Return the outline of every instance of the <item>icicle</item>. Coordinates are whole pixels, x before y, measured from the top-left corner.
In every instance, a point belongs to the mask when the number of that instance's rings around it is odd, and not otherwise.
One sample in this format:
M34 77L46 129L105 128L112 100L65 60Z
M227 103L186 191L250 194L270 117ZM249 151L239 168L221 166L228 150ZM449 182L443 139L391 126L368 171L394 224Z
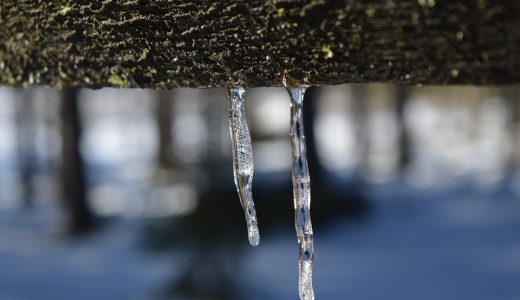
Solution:
M259 245L260 239L254 203L252 197L253 160L251 140L246 120L244 104L244 99L245 89L241 87L228 88L230 103L230 130L232 142L233 159L234 179L239 195L240 201L243 208L246 218L249 242L253 246Z
M291 98L291 129L290 129L292 148L292 170L293 192L295 215L295 224L299 247L299 292L301 300L310 300L314 299L314 293L312 283L312 274L314 250L313 249L313 233L310 212L311 197L310 192L310 179L306 154L306 149L303 120L303 99L306 87L299 86L290 88L286 86Z

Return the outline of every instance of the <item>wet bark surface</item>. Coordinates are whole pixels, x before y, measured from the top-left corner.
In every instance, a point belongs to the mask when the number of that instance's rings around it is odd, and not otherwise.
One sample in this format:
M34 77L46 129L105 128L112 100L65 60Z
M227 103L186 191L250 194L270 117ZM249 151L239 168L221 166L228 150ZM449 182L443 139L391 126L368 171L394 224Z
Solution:
M294 82L313 84L334 84L348 82L393 82L403 84L496 84L516 82L520 80L520 2L507 0L450 1L446 0L370 0L248 1L226 0L221 1L135 0L57 0L53 1L1 0L0 5L0 84L19 86L42 84L60 87L75 86L99 88L104 86L165 88L180 87L220 87L241 84L249 86L280 86L284 75Z

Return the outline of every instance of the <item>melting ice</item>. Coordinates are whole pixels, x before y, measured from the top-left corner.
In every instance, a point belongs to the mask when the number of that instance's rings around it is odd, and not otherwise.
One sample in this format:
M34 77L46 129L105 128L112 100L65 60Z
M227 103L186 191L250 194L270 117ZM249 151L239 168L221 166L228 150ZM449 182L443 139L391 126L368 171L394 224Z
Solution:
M292 170L293 192L295 215L295 224L299 247L299 292L301 300L314 300L314 293L312 283L312 272L314 251L313 246L313 233L310 212L311 197L310 192L310 179L306 154L306 149L303 120L303 99L306 87L295 87L287 88L291 98L291 123L290 130L292 149Z
M247 226L249 242L253 246L259 245L260 239L255 208L252 196L252 181L254 169L251 140L245 114L244 99L245 89L241 87L229 88L230 110L229 116L230 122L230 129L232 144L233 160L234 180L238 191L241 204L244 210Z
M303 99L306 87L301 86L296 87L287 87L291 100L291 125L290 130L292 149L292 170L293 192L295 215L295 224L299 247L299 295L302 300L314 300L314 294L312 279L313 258L314 254L313 243L313 233L310 212L310 179L307 160L303 121ZM245 116L244 99L245 89L240 87L229 88L230 110L230 129L232 142L234 177L241 203L245 213L248 230L249 242L254 246L258 245L260 240L255 209L252 197L252 189L253 163L251 140Z

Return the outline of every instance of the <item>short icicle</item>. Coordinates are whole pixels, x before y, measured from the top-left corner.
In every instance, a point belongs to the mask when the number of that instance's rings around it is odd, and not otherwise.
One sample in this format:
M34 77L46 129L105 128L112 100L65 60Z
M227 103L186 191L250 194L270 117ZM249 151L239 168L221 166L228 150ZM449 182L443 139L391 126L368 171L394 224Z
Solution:
M311 196L310 191L310 179L306 153L306 147L303 120L303 99L306 87L300 86L287 88L291 98L291 125L290 129L292 149L292 170L293 192L295 215L295 224L299 247L299 295L302 300L314 300L314 292L312 282L312 274L314 250L313 247L313 232L310 213Z
M230 103L230 111L229 115L230 123L230 130L232 143L233 161L234 179L242 206L246 217L249 242L253 246L259 245L260 239L255 208L252 196L252 181L254 168L253 163L253 158L251 140L248 127L246 120L244 102L245 89L241 87L228 88Z

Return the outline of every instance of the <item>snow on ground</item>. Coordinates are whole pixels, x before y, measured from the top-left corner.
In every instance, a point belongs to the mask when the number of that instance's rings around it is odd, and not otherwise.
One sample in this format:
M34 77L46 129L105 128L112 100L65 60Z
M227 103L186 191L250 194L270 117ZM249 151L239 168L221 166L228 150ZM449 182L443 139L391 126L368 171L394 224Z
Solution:
M43 207L35 207L29 210L12 209L0 211L0 300L22 300L45 299L59 300L122 299L146 299L159 288L168 279L175 264L172 258L167 256L153 256L138 246L138 238L135 224L128 221L117 221L113 224L109 224L100 231L84 238L73 240L67 239L60 235L52 223L59 219L54 207L47 206Z
M342 220L323 228L315 228L315 273L314 282L317 299L331 299L462 300L520 300L520 201L506 194L479 193L454 189L412 188L399 185L385 185L372 188L375 209L365 220ZM156 255L139 247L139 222L118 218L97 233L84 239L68 240L56 234L55 226L60 217L55 207L47 203L28 210L10 208L0 210L0 300L67 299L150 299L166 286L168 280L178 275L180 258L173 255ZM270 236L264 236L260 247L248 248L240 273L235 277L236 287L241 293L239 299L297 299L297 250L296 239L291 228Z
M315 228L315 264L314 285L317 299L346 299L447 300L507 300L520 299L520 200L507 197L477 195L455 191L442 191L406 188L401 186L382 186L374 189L373 194L377 200L375 210L369 219L361 222L344 220L323 229ZM250 251L245 281L252 287L245 299L297 299L297 247L295 239L279 236L271 239L264 239L261 247Z

